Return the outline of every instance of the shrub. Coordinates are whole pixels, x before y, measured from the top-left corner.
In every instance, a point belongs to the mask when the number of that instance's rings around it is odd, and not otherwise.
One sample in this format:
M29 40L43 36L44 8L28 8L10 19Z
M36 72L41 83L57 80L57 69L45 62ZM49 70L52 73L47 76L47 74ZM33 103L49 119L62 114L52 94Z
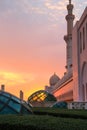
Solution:
M15 115L0 115L0 130L20 130L18 129L23 130L70 130L68 129L73 130L86 130L87 128L87 120L84 119L87 119L87 111L79 110L69 110L65 109L49 108L33 108L34 113L41 114L39 115L34 115L36 114L30 115L21 115L23 116ZM82 119L77 119L77 118L81 118Z

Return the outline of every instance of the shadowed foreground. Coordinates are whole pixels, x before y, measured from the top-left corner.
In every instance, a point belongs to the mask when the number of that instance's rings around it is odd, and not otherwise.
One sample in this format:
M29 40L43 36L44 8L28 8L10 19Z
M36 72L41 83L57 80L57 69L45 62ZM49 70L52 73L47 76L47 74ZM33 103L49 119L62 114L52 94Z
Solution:
M0 115L0 130L20 130L18 129L23 130L30 130L28 129L33 130L70 130L68 129L73 130L87 130L87 119L85 119L77 118L79 119L67 117L60 117L60 115L55 117L56 116L48 115L41 115L41 112L40 115L26 115L22 116L16 115ZM75 114L76 111L69 112L68 110L63 110L63 112L66 111L70 114L71 112L71 117L73 117L73 113ZM80 115L83 115L87 113L86 111L82 112L84 111L79 111L79 113L84 113ZM62 110L58 110L54 109L57 111L61 111L58 113L62 113ZM45 110L46 112L46 109ZM48 112L48 109L47 110Z

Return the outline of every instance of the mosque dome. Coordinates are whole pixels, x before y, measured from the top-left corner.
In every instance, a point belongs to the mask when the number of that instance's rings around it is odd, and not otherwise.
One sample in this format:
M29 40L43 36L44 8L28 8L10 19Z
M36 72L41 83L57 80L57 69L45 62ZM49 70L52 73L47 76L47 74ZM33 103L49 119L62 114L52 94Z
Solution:
M50 86L54 86L60 79L54 72L54 75L51 76L49 80L49 82Z

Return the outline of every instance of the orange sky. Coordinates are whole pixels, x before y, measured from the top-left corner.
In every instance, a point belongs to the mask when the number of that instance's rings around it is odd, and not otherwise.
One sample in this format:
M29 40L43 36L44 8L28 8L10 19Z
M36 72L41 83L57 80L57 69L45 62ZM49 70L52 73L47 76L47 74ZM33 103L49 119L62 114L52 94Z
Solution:
M21 89L24 93L24 99L27 99L29 95L36 91L36 90L43 89L45 85L49 85L49 80L50 76L54 74L54 71L60 78L64 75L65 70L64 66L66 65L66 45L63 39L63 37L66 33L66 25L65 16L67 13L66 6L69 2L66 0L46 0L42 1L38 0L39 1L25 0L2 0L4 1L0 1L0 84L5 84L5 90L9 92L14 94L19 97L19 92ZM77 1L73 0L73 2L75 6L74 12L76 15L76 20L78 19L80 15L79 10L83 12L84 9L87 4L86 0L81 0ZM83 1L83 6L82 4Z

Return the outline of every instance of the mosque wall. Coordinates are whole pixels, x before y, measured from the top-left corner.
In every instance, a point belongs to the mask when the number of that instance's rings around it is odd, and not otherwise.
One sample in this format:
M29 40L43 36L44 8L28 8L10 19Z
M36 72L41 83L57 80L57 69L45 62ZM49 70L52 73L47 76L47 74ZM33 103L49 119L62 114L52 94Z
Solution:
M78 23L78 31L77 29L78 33L79 37L78 36L79 40L78 38L80 49L80 67L82 70L83 63L86 62L87 62L87 6L83 14Z
M73 79L72 78L70 79L66 82L63 84L53 92L53 94L57 99L59 101L73 101L73 88L72 83L73 85Z
M72 48L73 54L72 52L73 60L73 92L74 100L77 101L87 101L87 6L81 17L79 21L78 21L73 29L72 40Z
M80 48L80 100L83 101L87 101L87 6L81 18L80 19L78 26L78 34L81 35L80 38L80 43L79 41L80 46L79 44Z
M79 47L77 43L78 43L78 35L77 30L78 26L78 22L77 22L73 29L72 34L72 56L73 70L73 99L74 101L78 101L79 99L79 62L80 62L78 58L80 57L78 57L79 53L78 55L79 51L78 53L78 47Z

